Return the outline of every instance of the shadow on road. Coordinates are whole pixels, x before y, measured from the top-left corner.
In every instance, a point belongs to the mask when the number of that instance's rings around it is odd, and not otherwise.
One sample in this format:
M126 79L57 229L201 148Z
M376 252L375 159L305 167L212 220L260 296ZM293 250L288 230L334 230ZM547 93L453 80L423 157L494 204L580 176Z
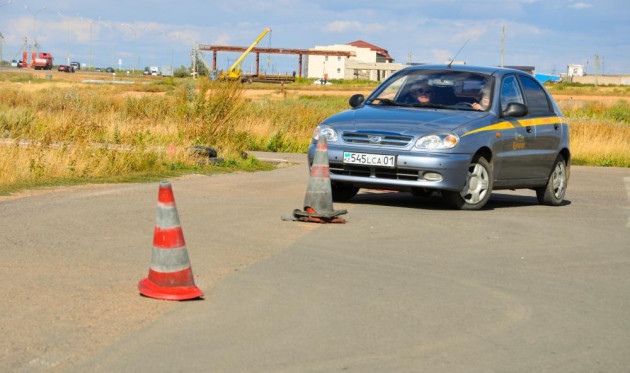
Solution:
M415 196L411 193L390 191L375 191L367 190L362 192L346 203L361 205L374 205L431 210L454 210L449 205L442 197L440 193L436 192L429 196ZM496 209L535 206L539 205L537 198L533 196L519 195L499 193L493 193L489 201L481 210L492 210ZM564 200L561 206L571 205L571 201Z

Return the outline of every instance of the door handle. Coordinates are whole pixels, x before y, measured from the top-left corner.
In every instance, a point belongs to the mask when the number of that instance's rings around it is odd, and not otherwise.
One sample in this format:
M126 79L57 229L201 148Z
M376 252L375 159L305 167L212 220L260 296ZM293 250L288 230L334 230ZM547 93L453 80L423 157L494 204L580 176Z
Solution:
M559 125L558 124L554 124L554 130L558 130L559 129Z
M526 132L528 133L532 133L532 128L529 126L526 127Z

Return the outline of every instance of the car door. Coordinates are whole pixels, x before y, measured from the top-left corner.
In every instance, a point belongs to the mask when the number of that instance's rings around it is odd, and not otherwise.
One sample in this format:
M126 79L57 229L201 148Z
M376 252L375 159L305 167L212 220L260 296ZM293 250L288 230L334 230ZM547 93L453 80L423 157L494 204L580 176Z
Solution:
M531 152L530 160L531 164L528 168L529 175L533 178L542 178L547 179L557 156L562 133L561 118L557 116L549 99L543 87L534 78L523 75L519 75L519 79L528 109L528 116L520 121L534 128L535 135L529 145Z
M527 178L531 173L530 169L532 156L531 151L531 144L535 137L535 129L531 126L523 125L520 120L523 118L515 118L505 117L502 119L512 125L501 132L495 143L495 179L501 181L508 181ZM501 108L501 112L505 111L509 103L516 103L525 104L524 96L517 78L515 74L510 74L503 77L499 94Z

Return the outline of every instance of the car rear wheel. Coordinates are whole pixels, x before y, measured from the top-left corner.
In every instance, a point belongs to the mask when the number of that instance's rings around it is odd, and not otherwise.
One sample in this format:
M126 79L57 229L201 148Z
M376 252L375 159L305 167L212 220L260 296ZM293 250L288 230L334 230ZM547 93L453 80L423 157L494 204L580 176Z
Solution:
M340 184L336 183L331 183L332 194L332 198L334 202L344 202L349 200L353 198L358 192L360 188L349 185Z
M562 156L558 156L554 164L554 167L550 175L546 186L541 188L537 188L536 191L537 198L540 204L552 206L559 206L563 201L566 190L568 177L566 163Z
M486 204L490 197L493 185L492 169L487 160L483 156L473 160L469 166L466 184L463 190L458 192L448 191L444 193L445 198L456 208L463 210L476 210L480 209Z

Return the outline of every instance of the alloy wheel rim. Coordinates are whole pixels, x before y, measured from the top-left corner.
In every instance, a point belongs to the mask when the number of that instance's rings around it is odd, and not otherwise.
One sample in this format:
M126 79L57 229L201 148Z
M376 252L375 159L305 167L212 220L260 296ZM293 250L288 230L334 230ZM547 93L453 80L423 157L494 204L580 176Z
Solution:
M466 185L464 189L460 194L466 203L472 204L476 204L480 202L484 199L488 192L489 178L487 170L480 164L476 163L469 168L468 176Z
M562 162L558 162L553 172L552 177L552 184L554 196L559 199L563 196L566 186L566 170L564 165Z

